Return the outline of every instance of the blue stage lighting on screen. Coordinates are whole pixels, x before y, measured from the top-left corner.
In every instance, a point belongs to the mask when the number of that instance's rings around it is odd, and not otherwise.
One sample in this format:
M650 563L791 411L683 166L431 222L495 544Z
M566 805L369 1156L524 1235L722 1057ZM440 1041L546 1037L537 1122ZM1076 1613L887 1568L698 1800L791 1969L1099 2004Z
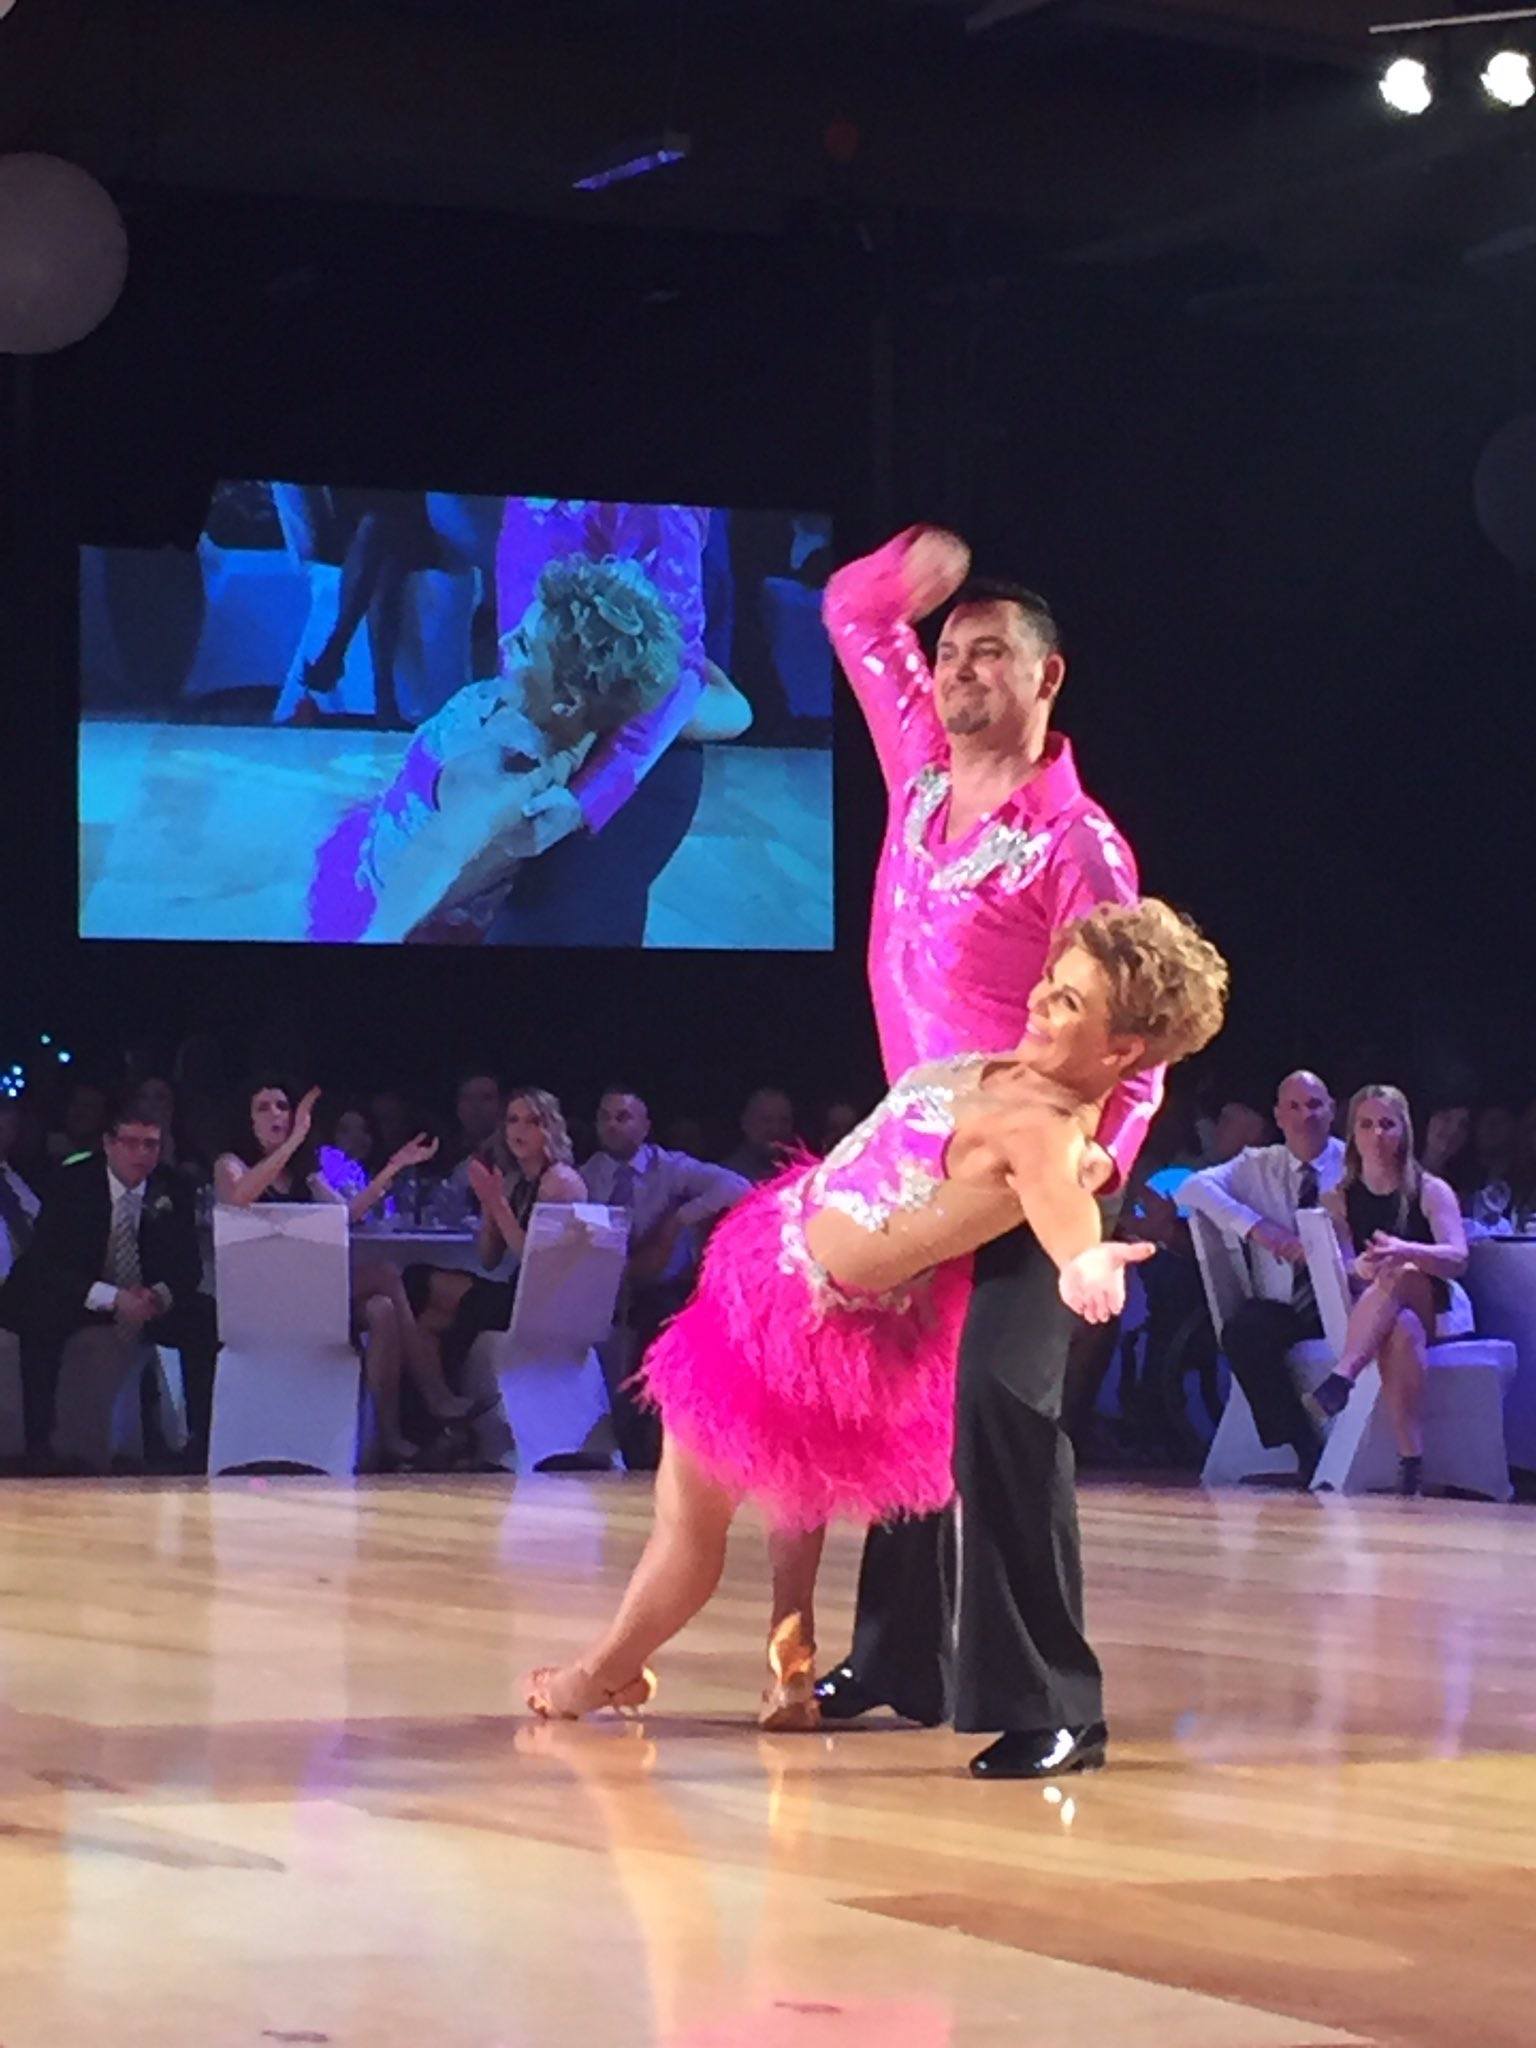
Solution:
M57 1055L58 1062L65 1065L70 1064L72 1060L72 1055L68 1050L60 1049Z
M40 1036L39 1042L41 1046L46 1047L51 1046L53 1042L52 1038L50 1034L45 1033Z

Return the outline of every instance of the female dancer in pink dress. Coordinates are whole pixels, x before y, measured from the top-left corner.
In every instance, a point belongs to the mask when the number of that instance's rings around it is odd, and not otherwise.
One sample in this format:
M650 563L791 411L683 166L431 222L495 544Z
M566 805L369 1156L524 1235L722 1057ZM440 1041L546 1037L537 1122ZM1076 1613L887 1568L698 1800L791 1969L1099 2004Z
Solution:
M962 1055L916 1066L827 1158L755 1191L716 1228L695 1297L650 1350L644 1383L667 1428L653 1531L611 1627L569 1666L535 1669L527 1683L527 1704L545 1718L644 1704L655 1688L645 1660L704 1605L720 1579L729 1524L744 1497L759 1498L769 1516L773 1585L769 1688L760 1718L766 1727L815 1726L813 1592L825 1523L837 1513L868 1521L935 1511L950 1499L955 1363L969 1289L969 1253L1024 1219L1059 1270L1061 1297L1079 1315L1102 1322L1124 1305L1124 1266L1151 1254L1146 1245L1101 1244L1091 1149L1104 1103L1127 1074L1195 1052L1215 1035L1223 1016L1227 970L1218 952L1167 905L1153 900L1101 907L1059 932L1021 1044L1008 1056Z

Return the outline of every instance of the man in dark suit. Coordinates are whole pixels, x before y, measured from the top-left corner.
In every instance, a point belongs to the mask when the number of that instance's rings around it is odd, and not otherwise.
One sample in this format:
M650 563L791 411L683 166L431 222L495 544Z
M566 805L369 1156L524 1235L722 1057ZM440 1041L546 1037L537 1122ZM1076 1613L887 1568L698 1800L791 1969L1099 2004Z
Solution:
M108 1402L141 1358L144 1343L181 1353L190 1433L189 1459L201 1470L206 1460L217 1336L214 1302L200 1291L201 1262L190 1195L172 1175L159 1169L161 1129L130 1102L114 1108L107 1118L102 1153L62 1166L49 1188L28 1249L0 1291L0 1324L18 1331L21 1342L26 1441L30 1458L46 1461L51 1450L58 1383L65 1368L105 1382Z

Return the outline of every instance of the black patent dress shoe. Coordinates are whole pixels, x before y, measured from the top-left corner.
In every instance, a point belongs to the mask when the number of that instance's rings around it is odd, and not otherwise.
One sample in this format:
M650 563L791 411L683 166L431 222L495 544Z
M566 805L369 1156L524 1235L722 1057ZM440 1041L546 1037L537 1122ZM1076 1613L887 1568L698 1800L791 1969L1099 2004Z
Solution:
M939 1718L910 1714L896 1703L885 1700L869 1690L859 1679L849 1664L843 1663L825 1674L814 1686L814 1695L819 1704L821 1721L824 1726L849 1723L881 1707L888 1707L901 1718L911 1720L924 1727L939 1726Z
M1005 1733L970 1761L971 1775L989 1779L1034 1780L1102 1768L1107 1756L1107 1726L1101 1721L1081 1727Z

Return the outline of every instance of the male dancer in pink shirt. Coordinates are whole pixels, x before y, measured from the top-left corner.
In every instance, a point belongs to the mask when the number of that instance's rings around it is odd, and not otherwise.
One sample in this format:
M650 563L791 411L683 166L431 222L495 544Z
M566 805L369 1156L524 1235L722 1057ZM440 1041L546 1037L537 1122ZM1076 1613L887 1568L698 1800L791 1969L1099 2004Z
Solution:
M825 621L869 725L889 794L889 821L876 879L869 948L870 985L887 1076L894 1080L919 1061L1016 1045L1055 930L1100 902L1136 898L1136 865L1122 835L1080 788L1069 743L1048 728L1066 671L1055 623L1041 598L1011 585L967 585L969 552L953 534L919 526L835 574L826 590ZM1100 1666L1084 1635L1073 1451L1058 1422L1072 1318L1059 1299L1055 1267L1023 1227L979 1251L959 1357L955 1463L959 1534L950 1515L873 1528L866 1542L851 1656L816 1686L823 1723L845 1723L882 1704L926 1725L951 1717L957 1730L1002 1732L970 1765L978 1777L1038 1778L1102 1763L1106 1746ZM1161 1096L1161 1070L1132 1078L1109 1100L1098 1131L1102 1185L1110 1189L1128 1173ZM951 601L931 673L913 623Z

